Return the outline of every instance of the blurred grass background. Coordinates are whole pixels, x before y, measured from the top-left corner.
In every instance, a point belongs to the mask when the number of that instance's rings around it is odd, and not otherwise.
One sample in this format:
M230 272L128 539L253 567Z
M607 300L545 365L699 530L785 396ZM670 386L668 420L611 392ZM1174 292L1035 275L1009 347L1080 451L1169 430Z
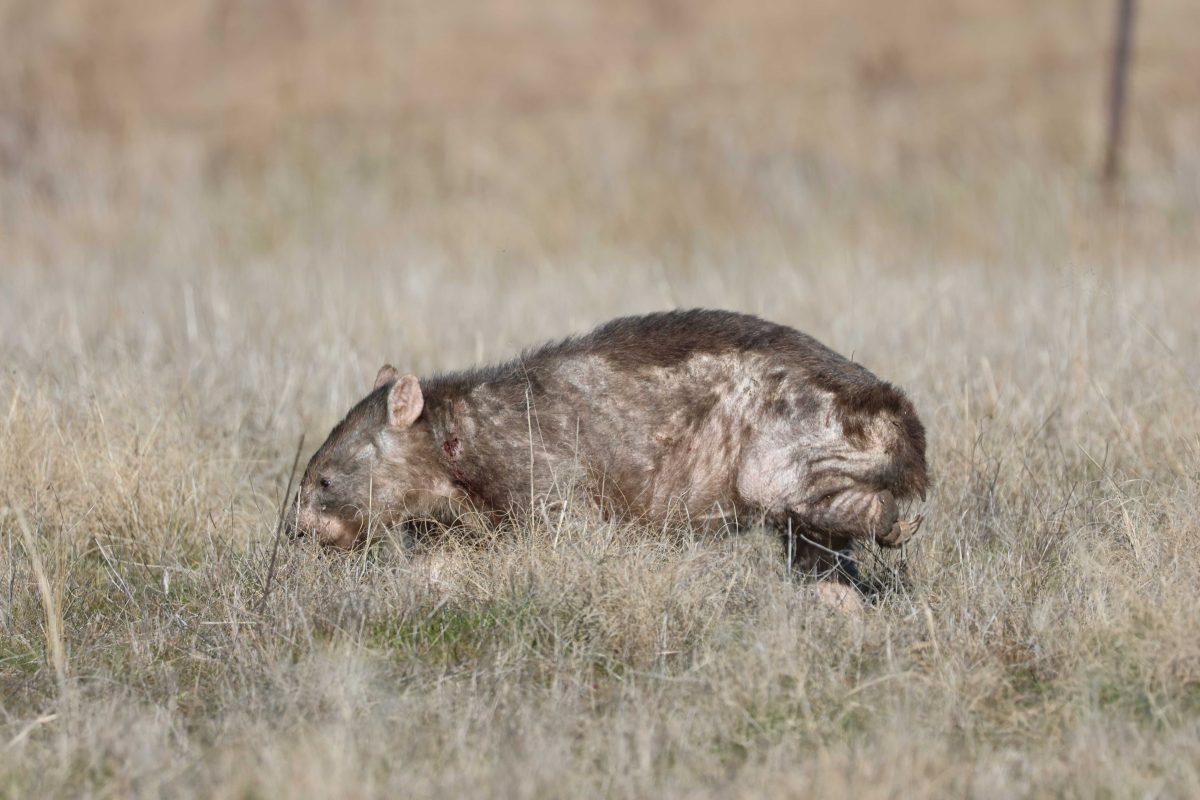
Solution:
M1125 184L1118 215L1107 214L1095 194L1114 13L1109 3L933 0L904 4L853 2L544 2L513 0L466 3L185 0L173 3L2 0L0 68L0 230L9 256L60 249L66 240L85 248L149 236L164 215L193 213L179 195L210 199L217 242L238 252L270 250L315 232L383 250L406 244L519 263L612 249L686 262L695 251L746 240L776 246L801 261L873 257L902 268L949 260L1015 263L1040 258L1110 262L1129 256L1115 241L1134 236L1137 254L1177 260L1195 248L1200 172L1200 54L1194 44L1200 9L1186 0L1144 3L1136 20Z

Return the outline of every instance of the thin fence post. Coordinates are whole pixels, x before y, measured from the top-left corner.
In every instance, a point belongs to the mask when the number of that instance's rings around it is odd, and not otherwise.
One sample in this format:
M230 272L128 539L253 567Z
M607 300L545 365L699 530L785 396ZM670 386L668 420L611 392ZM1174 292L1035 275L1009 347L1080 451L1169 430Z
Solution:
M1107 121L1107 136L1102 175L1103 184L1112 187L1120 176L1122 147L1124 135L1124 123L1127 87L1128 64L1130 59L1132 32L1136 0L1117 0L1117 16L1112 55L1108 96Z

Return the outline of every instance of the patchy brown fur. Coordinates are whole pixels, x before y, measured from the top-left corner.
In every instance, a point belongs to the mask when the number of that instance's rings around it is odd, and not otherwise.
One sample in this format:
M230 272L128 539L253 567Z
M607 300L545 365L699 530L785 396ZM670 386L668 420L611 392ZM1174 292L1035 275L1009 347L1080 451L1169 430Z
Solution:
M588 334L544 346L498 366L417 379L384 366L371 393L336 427L306 468L293 525L298 532L315 532L331 545L350 546L360 539L368 516L388 525L412 517L481 511L496 518L529 512L531 505L572 496L590 497L603 511L655 521L676 517L705 525L736 525L755 518L802 536L801 563L826 564L822 548L841 550L854 540L871 538L893 547L915 532L915 523L899 520L897 501L926 492L925 431L904 393L802 333L749 315L697 309L612 320Z

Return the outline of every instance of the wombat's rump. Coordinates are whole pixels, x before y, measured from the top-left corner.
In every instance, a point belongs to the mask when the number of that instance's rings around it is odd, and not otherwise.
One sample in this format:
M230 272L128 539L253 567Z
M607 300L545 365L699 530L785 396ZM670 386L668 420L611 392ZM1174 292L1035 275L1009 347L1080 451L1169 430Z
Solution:
M735 312L695 310L616 319L588 334L541 347L499 366L418 379L384 366L373 389L332 432L307 467L293 514L293 531L316 534L324 543L347 547L359 542L370 518L388 526L412 517L454 515L470 509L492 515L522 514L532 505L570 497L592 503L607 513L659 522L670 519L706 525L736 525L761 520L815 544L815 550L796 549L803 558L868 537L894 547L913 533L917 523L899 520L897 501L926 492L925 433L910 402L900 390L796 330Z

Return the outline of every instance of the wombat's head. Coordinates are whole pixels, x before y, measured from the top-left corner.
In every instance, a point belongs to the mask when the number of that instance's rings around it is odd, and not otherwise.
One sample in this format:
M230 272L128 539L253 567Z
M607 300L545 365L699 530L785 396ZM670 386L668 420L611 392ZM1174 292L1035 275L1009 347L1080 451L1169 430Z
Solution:
M365 540L367 528L372 522L388 526L417 511L450 489L447 481L441 477L427 424L421 420L425 400L417 378L411 375L402 376L389 364L380 369L372 392L355 406L335 428L307 465L297 497L292 501L287 527L293 536L312 536L321 544L348 549Z

